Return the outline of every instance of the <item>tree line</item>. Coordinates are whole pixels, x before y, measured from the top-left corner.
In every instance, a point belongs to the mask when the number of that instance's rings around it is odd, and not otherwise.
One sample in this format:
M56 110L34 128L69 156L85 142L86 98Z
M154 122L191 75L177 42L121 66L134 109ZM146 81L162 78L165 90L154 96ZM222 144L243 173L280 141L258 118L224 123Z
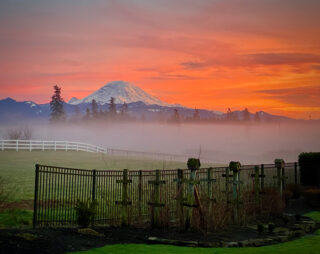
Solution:
M140 118L135 117L129 114L128 105L124 102L117 110L117 106L115 102L115 98L111 97L109 101L108 109L104 110L99 106L95 99L91 100L91 105L87 107L84 116L81 112L79 106L75 105L75 111L70 120L74 122L79 121L87 122L94 121L101 121L105 120L114 121L147 121L143 113ZM166 118L161 111L153 121L167 122L176 124L186 122L254 122L258 123L261 121L259 113L257 111L252 119L247 108L243 109L241 117L238 112L232 112L229 107L224 117L214 117L202 118L198 109L195 108L192 116L188 117L181 116L177 108L173 108L171 117ZM54 87L54 92L51 98L50 107L51 112L50 117L50 122L64 122L67 120L64 108L64 100L61 95L61 88L56 85Z

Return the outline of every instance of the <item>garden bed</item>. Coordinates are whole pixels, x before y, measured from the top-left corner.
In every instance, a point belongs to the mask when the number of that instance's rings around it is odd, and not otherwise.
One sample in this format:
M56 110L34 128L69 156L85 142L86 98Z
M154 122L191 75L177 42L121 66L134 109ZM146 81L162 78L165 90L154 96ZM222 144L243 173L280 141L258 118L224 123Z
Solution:
M275 225L274 233L270 233L267 229L263 232L258 232L256 223L244 227L232 225L215 232L207 233L192 231L187 232L174 229L150 229L124 228L102 227L95 227L94 230L80 230L76 228L36 229L0 229L0 248L3 253L61 253L84 250L111 244L124 243L158 243L189 246L210 247L231 247L254 246L259 246L277 243L286 241L300 237L305 234L313 232L318 226L314 221L307 217L291 215L288 214L283 217L276 217L260 220L259 224L272 223ZM282 218L288 218L288 220Z

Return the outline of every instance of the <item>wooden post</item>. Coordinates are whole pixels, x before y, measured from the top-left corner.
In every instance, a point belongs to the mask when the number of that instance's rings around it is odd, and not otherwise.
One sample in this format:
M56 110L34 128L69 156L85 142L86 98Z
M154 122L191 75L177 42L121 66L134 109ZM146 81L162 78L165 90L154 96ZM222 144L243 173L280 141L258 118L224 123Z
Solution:
M122 201L116 201L116 204L118 204L122 205L121 216L121 225L124 226L128 226L128 215L127 206L132 204L128 199L128 184L133 182L131 181L133 180L128 180L128 169L124 169L123 172L123 179L121 180L117 180L116 183L122 183Z
M260 186L259 175L260 177L259 172L259 166L255 166L254 170L255 170L254 178L254 182L255 196L256 202L259 203L260 191Z
M17 139L16 141L16 151L18 151L19 150L18 141Z
M154 227L160 227L161 225L160 218L160 214L159 207L163 207L166 205L162 203L160 203L160 186L161 184L165 184L165 181L161 181L160 178L160 170L156 170L156 175L155 180L148 181L148 184L153 184L154 186L153 200L152 202L148 202L149 205L151 205L151 226Z
M227 167L225 169L225 174L222 174L222 177L225 177L225 185L226 201L228 203L230 203L230 193L231 195L230 186L230 177L233 177L233 175L230 175L230 169L231 168Z
M182 169L178 169L177 172L177 179L173 179L175 180L173 181L177 183L177 194L176 198L177 206L177 215L179 218L179 224L181 227L184 223L183 203L184 199L183 194L184 194L183 181L183 171Z
M229 167L231 171L233 171L232 190L232 196L234 215L234 222L237 223L238 223L238 214L239 206L238 189L239 179L239 175L241 164L238 162L231 161L229 164Z
M273 177L277 179L277 188L280 194L282 194L283 188L283 174L282 176L284 165L284 161L281 159L275 159L275 166L277 169L277 176Z
M216 201L213 198L212 193L213 195L212 190L212 183L217 181L216 180L212 178L212 174L213 168L211 168L211 167L207 169L207 177L208 178L202 179L199 181L206 182L207 182L207 190L208 200L209 202L208 207L209 213L211 212L212 202Z

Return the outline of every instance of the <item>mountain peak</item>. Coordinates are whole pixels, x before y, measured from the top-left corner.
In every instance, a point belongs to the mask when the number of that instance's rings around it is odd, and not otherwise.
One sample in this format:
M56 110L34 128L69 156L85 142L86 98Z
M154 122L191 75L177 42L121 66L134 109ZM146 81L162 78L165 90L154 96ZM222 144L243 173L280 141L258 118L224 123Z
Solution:
M149 94L140 88L128 82L122 81L113 81L108 83L93 93L86 97L82 99L78 100L70 100L69 103L75 105L83 103L91 103L94 98L98 104L103 105L109 102L112 96L115 100L115 103L120 104L125 102L129 103L141 101L148 105L156 104L163 106L167 106L170 105Z

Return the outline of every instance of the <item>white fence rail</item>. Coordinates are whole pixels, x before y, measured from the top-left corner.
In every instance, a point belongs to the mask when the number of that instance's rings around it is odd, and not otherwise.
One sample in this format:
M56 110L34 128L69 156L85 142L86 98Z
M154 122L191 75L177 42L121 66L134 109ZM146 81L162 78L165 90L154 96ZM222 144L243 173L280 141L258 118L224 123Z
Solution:
M43 151L48 150L52 150L56 151L60 150L67 151L81 151L98 153L102 153L111 155L126 156L149 158L158 160L175 161L186 161L191 155L184 155L172 154L158 153L138 151L126 150L119 149L105 148L85 143L64 141L51 141L29 140L0 140L0 150L16 150L14 151L27 150L32 151L37 150L41 150ZM206 158L202 158L202 161L210 162L213 160Z
M31 151L36 150L51 150L58 151L56 150L73 151L83 151L88 152L105 153L108 151L102 147L84 143L64 141L49 141L27 140L0 140L0 148L2 151L5 150L17 150L15 151L23 150L27 150Z

